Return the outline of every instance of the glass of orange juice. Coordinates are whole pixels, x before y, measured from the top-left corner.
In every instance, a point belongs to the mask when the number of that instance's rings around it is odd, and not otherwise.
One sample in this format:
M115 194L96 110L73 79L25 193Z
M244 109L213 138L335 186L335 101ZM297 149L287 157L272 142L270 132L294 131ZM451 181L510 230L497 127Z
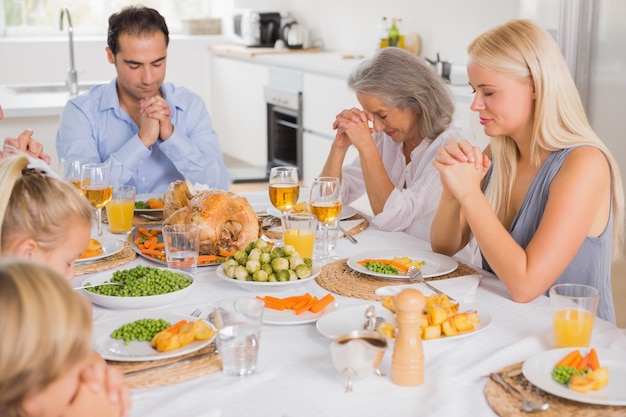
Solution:
M598 305L599 299L599 291L595 288L587 285L579 284L558 284L551 287L549 292L551 308L553 316L553 325L555 344L556 348L569 347L584 347L589 346Z
M112 199L106 206L106 210L109 227L111 233L127 233L131 231L133 223L134 213L134 207L136 191L135 186L125 185L120 185L115 187L114 186Z
M301 257L306 258L312 258L314 246L316 229L316 221L315 217L309 214L301 214L287 213L284 217L285 230L284 233L283 238L285 245L292 245Z

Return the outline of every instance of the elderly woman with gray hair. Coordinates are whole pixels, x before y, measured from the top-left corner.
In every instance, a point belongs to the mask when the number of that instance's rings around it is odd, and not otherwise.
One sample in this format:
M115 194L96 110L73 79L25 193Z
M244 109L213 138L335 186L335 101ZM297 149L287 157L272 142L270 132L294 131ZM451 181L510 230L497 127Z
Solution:
M446 144L450 139L474 141L470 133L453 126L454 103L443 79L417 56L398 48L383 48L359 65L348 78L348 85L355 93L362 108L345 109L338 114L333 125L336 135L321 175L340 177L343 203L348 205L366 193L373 213L372 224L381 230L394 231L403 231L426 241L430 241L430 228L442 190L439 174L431 162L437 157L437 148ZM349 146L354 146L359 155L353 162L344 166L344 160ZM475 252L468 247L459 252L459 256L471 262L475 260Z

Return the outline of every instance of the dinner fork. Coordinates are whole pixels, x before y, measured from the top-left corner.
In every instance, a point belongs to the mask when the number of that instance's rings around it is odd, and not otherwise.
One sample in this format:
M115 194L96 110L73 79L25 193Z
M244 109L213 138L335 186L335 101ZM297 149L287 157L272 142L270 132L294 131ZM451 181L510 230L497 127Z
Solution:
M521 407L521 411L525 412L529 412L542 411L547 410L550 406L550 404L546 402L539 402L533 401L526 397L521 391L516 388L511 384L504 379L501 374L497 373L490 373L489 378L496 382L507 390L515 394L520 398L522 402Z
M442 294L447 296L447 297L451 302L456 303L456 300L435 287L425 280L422 273L420 268L413 266L411 266L408 270L406 274L409 278L409 280L415 280L425 285L434 292L438 294Z
M202 309L198 308L196 308L191 314L191 316L195 317L199 317L201 316L203 312Z

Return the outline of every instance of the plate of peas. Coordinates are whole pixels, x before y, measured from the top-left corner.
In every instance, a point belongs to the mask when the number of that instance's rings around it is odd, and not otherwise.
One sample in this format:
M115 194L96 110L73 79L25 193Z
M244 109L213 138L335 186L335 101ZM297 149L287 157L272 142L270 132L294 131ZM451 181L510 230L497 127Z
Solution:
M95 275L83 281L81 286L95 286L82 289L86 297L90 299L92 303L112 309L140 309L165 306L193 292L194 282L193 276L185 272L173 269L139 265L132 268L112 272L107 272Z
M457 261L447 256L430 251L418 250L412 250L404 248L399 248L395 249L387 249L361 253L350 257L347 261L348 266L355 271L365 274L391 280L396 279L406 279L405 272L407 265L401 265L393 259L402 258L407 259L414 263L419 263L424 278L434 277L447 274L457 269L458 265Z

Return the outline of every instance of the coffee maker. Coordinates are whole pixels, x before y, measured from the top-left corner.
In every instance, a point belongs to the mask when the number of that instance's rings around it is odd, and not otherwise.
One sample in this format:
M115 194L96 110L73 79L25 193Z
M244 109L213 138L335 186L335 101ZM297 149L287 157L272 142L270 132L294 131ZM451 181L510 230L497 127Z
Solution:
M280 38L281 20L281 16L279 12L262 12L251 10L239 11L234 16L234 33L247 47L274 47L275 42Z

